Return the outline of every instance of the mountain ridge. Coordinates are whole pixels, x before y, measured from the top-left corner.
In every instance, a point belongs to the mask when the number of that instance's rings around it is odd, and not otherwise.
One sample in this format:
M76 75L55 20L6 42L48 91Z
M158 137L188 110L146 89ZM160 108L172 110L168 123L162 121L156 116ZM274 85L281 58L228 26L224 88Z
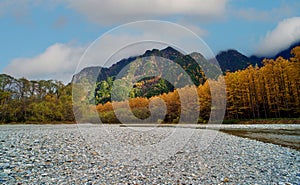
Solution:
M123 68L130 63L135 60L139 57L147 57L153 55L166 58L172 60L179 60L185 57L190 57L190 55L185 55L170 46L169 46L161 50L155 49L145 51L144 54L137 56L130 56L132 57L122 59L116 63L109 67L93 66L84 68L78 73L73 76L72 82L78 82L81 78L85 78L89 81L95 81L93 80L97 75L97 81L105 80L109 77L116 76L121 70ZM225 51L222 51L217 54L215 58L216 58L219 64L221 69L224 73L228 71L232 72L245 69L250 65L257 65L261 68L263 59L267 58L270 59L275 59L279 56L286 58L292 57L290 53L292 48L300 45L300 41L299 43L294 44L272 56L266 57L260 57L253 55L249 56L249 57L245 55L234 49L229 49ZM196 51L192 53L197 53Z
M190 64L192 65L197 63L189 55L185 55L181 53L175 49L169 46L161 50L155 49L150 50L146 50L144 54L138 56L134 56L127 58L122 59L116 63L109 67L93 66L84 68L78 73L73 76L72 81L76 83L80 81L80 79L86 78L89 82L93 82L95 78L96 75L97 77L97 82L99 82L103 80L105 80L109 77L112 77L117 75L124 67L138 58L153 56L161 57L166 58L173 61L177 63L183 67L188 69ZM195 68L201 68L198 66L194 65ZM199 73L200 69L198 69Z

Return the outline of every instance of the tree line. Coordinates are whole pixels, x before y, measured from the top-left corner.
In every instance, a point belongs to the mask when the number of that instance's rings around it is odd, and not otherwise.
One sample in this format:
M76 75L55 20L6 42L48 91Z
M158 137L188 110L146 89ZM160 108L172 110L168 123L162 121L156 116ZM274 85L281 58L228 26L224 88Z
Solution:
M42 123L58 121L74 121L74 116L72 110L72 90L71 85L65 85L59 81L49 80L31 81L24 78L16 79L10 76L5 74L0 74L0 122L4 123L19 122L40 122Z
M240 119L271 118L294 117L300 117L300 47L297 47L292 50L293 57L289 59L285 59L279 56L276 60L270 59L265 59L261 68L250 66L244 70L226 74L225 79L227 87L227 117L230 118Z

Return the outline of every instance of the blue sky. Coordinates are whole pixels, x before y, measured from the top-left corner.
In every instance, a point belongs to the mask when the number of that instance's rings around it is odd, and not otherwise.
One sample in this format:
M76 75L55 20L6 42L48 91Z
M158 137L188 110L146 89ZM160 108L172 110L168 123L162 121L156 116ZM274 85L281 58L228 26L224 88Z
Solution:
M88 0L54 0L50 1L32 0L0 0L0 28L1 32L0 39L0 73L7 73L17 77L25 77L31 79L53 78L68 82L75 70L79 59L84 51L93 41L106 32L115 27L128 22L153 19L173 22L191 29L203 39L216 55L221 50L234 48L246 55L256 54L266 56L271 55L295 42L300 40L300 1L296 0L187 0L174 0L170 1L160 0L104 0L100 1ZM124 39L124 34L128 34L126 38L135 37L133 33L120 33L120 38ZM113 40L107 44L108 51L115 40L120 40L116 34Z

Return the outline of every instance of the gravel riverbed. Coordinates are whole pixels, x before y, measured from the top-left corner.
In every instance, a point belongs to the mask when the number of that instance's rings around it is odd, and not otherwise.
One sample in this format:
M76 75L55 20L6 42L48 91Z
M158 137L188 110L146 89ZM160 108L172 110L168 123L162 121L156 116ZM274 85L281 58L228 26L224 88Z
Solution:
M154 132L137 130L115 126L105 129L96 125L86 125L82 126L74 125L0 125L0 184L120 184L279 184L300 184L300 152L290 148L231 135L214 130L194 129L192 137L185 141L183 147L176 150L173 155L166 154L167 158L154 164L140 165L127 165L112 156L108 157L109 151L102 152L97 146L102 145L112 146L109 139L105 139L105 133L118 137L121 153L127 153L135 154L134 148L125 146L137 146L152 145L161 142L172 135L175 128L160 128ZM204 149L198 144L206 138L204 136L214 136ZM187 128L177 128L178 133L186 133ZM93 132L98 134L88 135ZM172 144L177 145L176 140Z

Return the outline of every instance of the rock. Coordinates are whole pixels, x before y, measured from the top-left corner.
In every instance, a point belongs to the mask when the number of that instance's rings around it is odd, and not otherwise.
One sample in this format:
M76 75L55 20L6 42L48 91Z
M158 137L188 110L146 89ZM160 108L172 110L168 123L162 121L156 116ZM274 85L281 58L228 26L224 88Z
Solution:
M177 151L176 154L183 154L185 152L183 151Z
M33 144L34 143L36 144L40 142L39 140L38 140L34 140Z
M7 174L10 174L11 172L11 170L9 169L4 169L3 172Z
M222 178L221 181L226 183L231 181L226 177L224 178Z

